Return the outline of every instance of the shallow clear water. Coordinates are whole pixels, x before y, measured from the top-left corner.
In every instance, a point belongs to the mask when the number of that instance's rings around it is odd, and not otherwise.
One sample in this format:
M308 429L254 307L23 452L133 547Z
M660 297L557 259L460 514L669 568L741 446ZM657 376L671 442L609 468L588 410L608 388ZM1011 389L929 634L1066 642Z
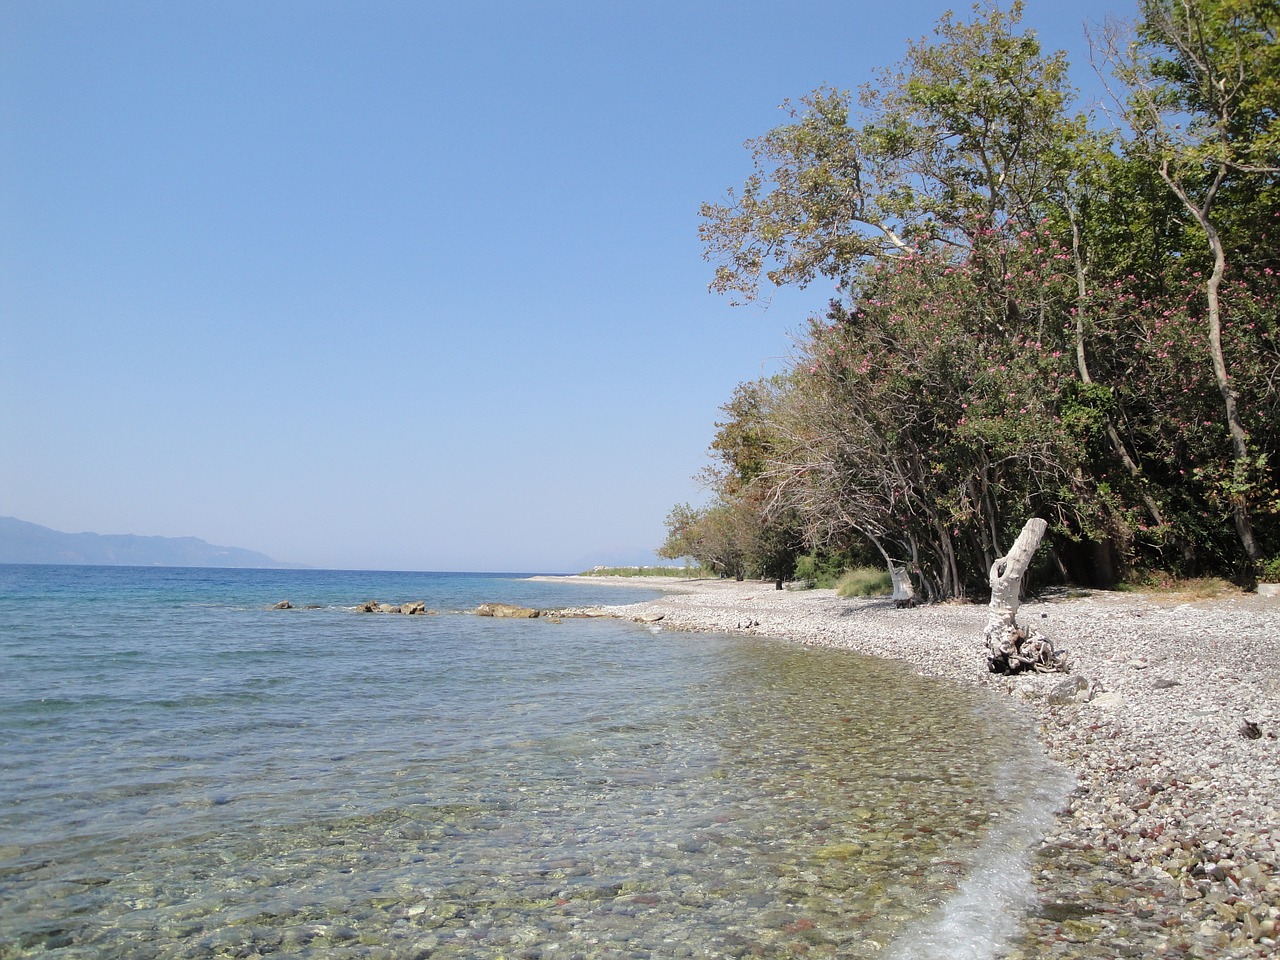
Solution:
M495 620L461 613L490 599L544 607L636 601L642 592L466 575L0 566L0 957L575 957L870 956L926 944L965 888L1012 869L989 852L1004 842L990 815L998 800L1013 807L1054 781L1034 751L1007 736L1008 714L980 693L917 679L899 667L842 652L734 637L661 632L611 620ZM440 614L424 617L354 613L354 604L371 599L423 600ZM286 597L299 609L270 610Z

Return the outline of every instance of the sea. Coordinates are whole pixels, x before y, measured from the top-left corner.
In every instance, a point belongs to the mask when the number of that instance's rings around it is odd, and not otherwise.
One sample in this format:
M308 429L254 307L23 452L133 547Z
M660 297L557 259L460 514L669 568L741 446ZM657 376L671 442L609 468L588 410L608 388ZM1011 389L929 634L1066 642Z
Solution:
M657 595L647 589L493 574L0 565L0 958L520 958L574 960L693 957L996 958L1033 902L1028 855L1070 782L1038 752L1025 719L986 692L917 677L900 665L827 648L738 635L684 633L612 618L493 619L470 613L482 602L503 602L552 610L634 602ZM359 613L358 604L424 601L426 615Z

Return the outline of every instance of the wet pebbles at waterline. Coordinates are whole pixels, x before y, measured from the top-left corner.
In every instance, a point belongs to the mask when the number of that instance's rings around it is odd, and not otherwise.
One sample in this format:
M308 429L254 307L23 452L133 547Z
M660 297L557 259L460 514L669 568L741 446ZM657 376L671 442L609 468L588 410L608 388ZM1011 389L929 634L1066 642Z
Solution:
M1112 960L1117 957L1213 958L1220 960L1275 957L1280 931L1280 636L1280 602L1274 597L1232 591L1210 598L1128 593L1056 594L1023 605L1019 616L1048 634L1067 655L1071 673L994 678L986 669L980 638L987 611L975 604L942 604L899 611L887 600L840 600L830 591L782 592L760 584L705 581L681 585L659 600L612 608L610 614L639 617L681 629L726 629L848 649L902 661L914 671L996 691L1032 713L1027 729L1037 732L1053 758L1070 768L1078 782L1047 829L1034 862L1035 904L1007 954L1010 959Z

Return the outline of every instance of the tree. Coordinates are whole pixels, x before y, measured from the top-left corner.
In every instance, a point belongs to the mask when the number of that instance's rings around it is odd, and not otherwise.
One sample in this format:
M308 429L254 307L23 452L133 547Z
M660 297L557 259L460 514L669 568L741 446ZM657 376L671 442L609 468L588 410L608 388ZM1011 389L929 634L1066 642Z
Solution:
M1012 239L1000 256L1011 269L1000 296L991 297L976 256L957 262L941 251L901 258L869 272L856 310L834 302L825 321L815 323L802 343L791 388L771 413L772 444L760 477L805 520L810 542L840 545L846 530L856 530L892 564L906 564L920 576L927 597L961 596L985 583L985 572L1032 511L1052 518L1060 534L1104 539L1117 536L1126 520L1085 481L1090 452L1099 446L1099 419L1089 415L1072 368L1069 253L1039 232Z
M791 577L804 544L797 517L776 497L763 474L776 440L770 412L784 388L782 378L768 378L739 385L730 401L721 408L726 418L716 424L717 430L711 449L718 462L703 472L702 480L714 493L713 503L699 511L684 505L676 507L667 517L668 539L658 553L665 557L692 556L726 576L756 576L777 580Z
M657 551L658 556L668 559L690 556L703 566L723 576L743 577L745 571L744 556L736 519L725 504L716 504L700 509L693 508L687 504L676 505L668 515L666 522L668 533L666 540Z
M749 576L777 580L786 579L792 575L802 545L794 520L783 512L769 509L753 496L742 496L731 499L716 499L707 507L695 509L686 504L676 506L667 517L668 538L656 553L668 560L691 556L702 565L722 575L743 579Z
M1136 41L1123 46L1114 24L1103 39L1107 58L1129 91L1123 108L1133 137L1131 149L1151 164L1202 232L1212 264L1203 281L1205 320L1210 360L1233 453L1233 472L1224 485L1240 542L1248 561L1256 567L1265 557L1255 534L1250 501L1266 485L1265 462L1254 448L1239 407L1239 396L1223 347L1223 285L1228 266L1228 244L1221 231L1220 201L1234 179L1275 176L1280 170L1280 5L1270 0L1143 0Z
M756 169L739 195L703 208L706 255L719 262L712 288L747 298L758 296L760 282L805 284L822 275L839 280L849 301L834 308L830 329L815 328L800 366L810 368L773 420L774 446L758 482L802 516L810 542L838 541L854 529L891 561L906 561L921 571L927 591L944 596L964 593L972 560L984 571L999 550L1006 510L992 504L1018 470L1032 489L1056 469L1014 468L1047 457L1055 442L1027 436L1030 427L1001 409L984 447L963 414L965 372L986 378L987 359L1062 346L1062 313L1049 308L1046 292L1014 292L1013 272L1030 269L1023 254L1045 251L1023 241L1043 235L1045 218L1067 206L1073 166L1086 132L1084 117L1066 111L1072 99L1063 54L1044 55L1033 33L1018 30L1023 6L1015 2L1007 12L992 4L975 6L972 23L944 15L933 42L912 43L902 64L861 90L861 125L852 125L853 102L847 93L822 88L791 109L792 121L751 143ZM942 319L931 312L953 292L952 311ZM861 357L862 376L840 365L849 356ZM1017 386L1030 405L1045 391ZM1022 452L1009 450L1012 442L1027 442Z
M1238 569L1241 542L1233 524L1236 463L1230 438L1223 425L1221 399L1205 332L1204 279L1200 270L1184 271L1175 256L1167 277L1160 277L1157 288L1138 275L1126 275L1100 285L1093 295L1110 345L1106 368L1117 386L1113 396L1131 443L1141 452L1148 475L1158 487L1182 553L1180 561L1187 573ZM1275 532L1279 512L1273 466L1280 460L1280 439L1273 427L1280 417L1280 273L1266 269L1234 271L1222 287L1222 349L1231 366L1233 388L1240 399L1237 410L1250 439L1254 485L1248 492L1249 507L1261 541Z
M841 278L859 261L910 249L869 175L858 131L849 125L850 98L846 92L823 88L801 99L799 105L783 104L793 121L747 143L756 169L738 192L731 188L723 204L702 204L700 234L708 260L718 261L711 288L719 293L731 294L736 304L758 298L762 273L773 285L806 285L818 276Z
M731 535L742 567L762 568L766 542L834 552L872 547L893 567L909 566L931 598L965 594L988 585L987 572L1031 514L1048 520L1048 556L1061 576L1171 560L1185 572L1239 570L1240 546L1252 565L1280 528L1280 433L1280 247L1270 238L1280 226L1280 179L1276 178L1280 76L1276 0L1149 0L1133 54L1119 73L1131 84L1129 142L1103 136L1072 111L1062 54L1044 55L1033 34L1020 29L1021 6L977 5L970 23L948 16L858 97L824 87L790 107L790 121L752 142L755 170L741 191L703 209L704 255L718 264L712 288L740 298L758 297L762 286L835 279L839 292L826 315L812 320L787 374L740 386L718 427L708 478L718 497L706 517Z
M703 204L701 232L707 258L718 262L711 289L749 300L758 296L761 277L776 285L807 284L820 275L849 282L862 263L921 251L923 246L972 247L981 245L996 230L1017 232L1035 225L1050 205L1059 203L1076 142L1088 129L1083 115L1067 115L1074 94L1067 82L1064 54L1044 55L1032 31L1018 32L1023 4L1015 1L1007 12L992 4L974 6L975 20L964 24L946 13L936 30L937 42L913 42L903 63L862 88L859 99L861 125L852 124L853 100L849 93L825 87L786 107L793 121L749 142L756 169L739 192L731 191L723 204ZM991 279L995 283L1004 271L992 260Z

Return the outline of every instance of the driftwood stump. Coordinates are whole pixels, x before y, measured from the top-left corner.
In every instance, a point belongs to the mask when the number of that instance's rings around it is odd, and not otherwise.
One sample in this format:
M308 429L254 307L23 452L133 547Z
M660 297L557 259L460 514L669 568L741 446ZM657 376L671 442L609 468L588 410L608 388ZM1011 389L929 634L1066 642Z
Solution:
M888 560L888 568L893 587L892 599L897 607L914 607L918 602L916 592L907 568L896 563L892 560Z
M1016 616L1021 597L1021 580L1029 565L1047 526L1045 519L1033 518L1027 522L1007 554L994 562L989 573L991 596L988 621L985 631L989 669L994 673L1016 673L1027 668L1042 672L1053 672L1064 668L1063 658L1056 653L1051 640L1034 630L1028 631L1017 627Z

